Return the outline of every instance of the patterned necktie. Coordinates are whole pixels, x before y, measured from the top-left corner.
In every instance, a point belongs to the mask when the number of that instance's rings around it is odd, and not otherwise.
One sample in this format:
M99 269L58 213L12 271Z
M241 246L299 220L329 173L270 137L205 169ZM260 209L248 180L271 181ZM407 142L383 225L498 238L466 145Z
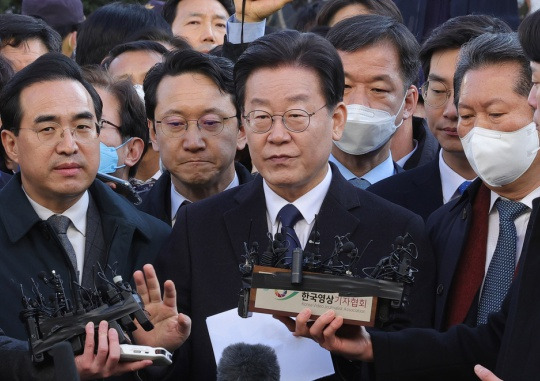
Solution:
M486 275L478 307L477 324L486 324L489 313L498 311L513 279L515 267L517 233L514 220L528 210L527 206L521 203L507 200L503 200L499 198L494 205L498 209L499 215L499 234L495 250Z
M350 183L355 186L361 189L364 189L368 188L371 184L369 181L362 178L355 177L355 178L350 179L349 182Z
M281 231L285 238L288 243L288 249L285 256L285 264L290 264L292 260L292 253L295 248L301 247L299 240L295 231L294 226L297 222L303 218L303 217L299 210L292 204L287 204L279 211L278 216L282 224Z
M73 247L67 236L67 230L71 221L68 217L61 215L53 215L47 219L49 223L50 223L57 235L70 260L72 265L76 274L78 272L77 263L77 258Z
M464 192L472 182L473 181L464 181L458 188L458 192L461 196Z

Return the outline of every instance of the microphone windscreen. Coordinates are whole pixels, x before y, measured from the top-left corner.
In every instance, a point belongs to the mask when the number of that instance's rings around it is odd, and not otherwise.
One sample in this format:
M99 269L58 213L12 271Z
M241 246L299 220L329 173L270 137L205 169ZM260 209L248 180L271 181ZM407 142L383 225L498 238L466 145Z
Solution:
M244 343L231 344L223 350L222 356L217 368L217 381L249 381L253 380L264 381L280 381L280 369L274 349L268 346L260 344L253 345Z
M355 247L354 243L349 241L344 244L343 243L342 250L340 251L347 253L353 251Z

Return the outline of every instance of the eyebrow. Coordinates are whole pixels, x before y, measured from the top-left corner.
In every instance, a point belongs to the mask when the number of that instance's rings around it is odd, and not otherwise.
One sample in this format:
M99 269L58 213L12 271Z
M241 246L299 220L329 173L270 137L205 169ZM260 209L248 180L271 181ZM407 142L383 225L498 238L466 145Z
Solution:
M198 12L192 12L187 15L188 19L190 17L204 17L206 14ZM224 20L225 20L228 18L223 15L215 14L210 16L212 16L212 18L218 18Z
M494 99L489 100L486 102L481 104L482 107L486 108L495 104L508 104L501 98L496 98ZM458 108L460 107L470 109L472 109L472 106L470 106L465 103L459 102L458 104Z
M289 102L308 101L310 97L308 94L299 94L297 95L289 96L284 99ZM257 98L253 98L250 102L250 104L255 105L259 105L264 106L269 105L270 101L266 99Z
M444 78L436 74L431 74L431 72L428 76L428 80L434 80L442 82L447 83L447 79Z
M211 108L207 108L202 111L201 116L204 115L211 113L221 114L225 114L226 112L222 109L214 107L209 107ZM165 116L178 115L182 115L184 111L177 109L169 109L162 114ZM236 113L236 107L234 112Z
M40 123L53 121L57 123L60 118L58 116L54 115L40 115L34 119L35 124L36 123ZM73 121L81 119L93 119L94 117L92 113L90 112L82 112L74 115L71 119Z

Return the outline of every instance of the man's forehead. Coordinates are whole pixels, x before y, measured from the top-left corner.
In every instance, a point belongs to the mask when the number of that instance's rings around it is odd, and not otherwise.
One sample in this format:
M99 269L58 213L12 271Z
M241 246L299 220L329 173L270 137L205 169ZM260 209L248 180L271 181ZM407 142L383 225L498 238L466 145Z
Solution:
M19 97L23 118L25 115L35 117L38 115L49 115L52 111L52 115L68 115L72 116L85 114L90 115L95 118L95 111L93 101L91 96L85 87L78 81L70 79L52 79L32 83L21 90Z

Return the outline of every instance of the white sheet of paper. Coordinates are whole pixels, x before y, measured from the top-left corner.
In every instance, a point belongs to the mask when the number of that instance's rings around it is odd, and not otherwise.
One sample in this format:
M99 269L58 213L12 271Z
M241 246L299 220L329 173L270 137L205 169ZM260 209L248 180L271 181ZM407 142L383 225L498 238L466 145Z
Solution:
M206 321L216 360L218 364L223 350L229 345L241 342L248 344L263 344L272 347L276 353L280 368L282 381L308 381L333 374L334 370L329 352L322 348L312 340L304 338L294 337L281 322L266 314L254 313L252 317L246 319L239 317L236 308L207 318Z

